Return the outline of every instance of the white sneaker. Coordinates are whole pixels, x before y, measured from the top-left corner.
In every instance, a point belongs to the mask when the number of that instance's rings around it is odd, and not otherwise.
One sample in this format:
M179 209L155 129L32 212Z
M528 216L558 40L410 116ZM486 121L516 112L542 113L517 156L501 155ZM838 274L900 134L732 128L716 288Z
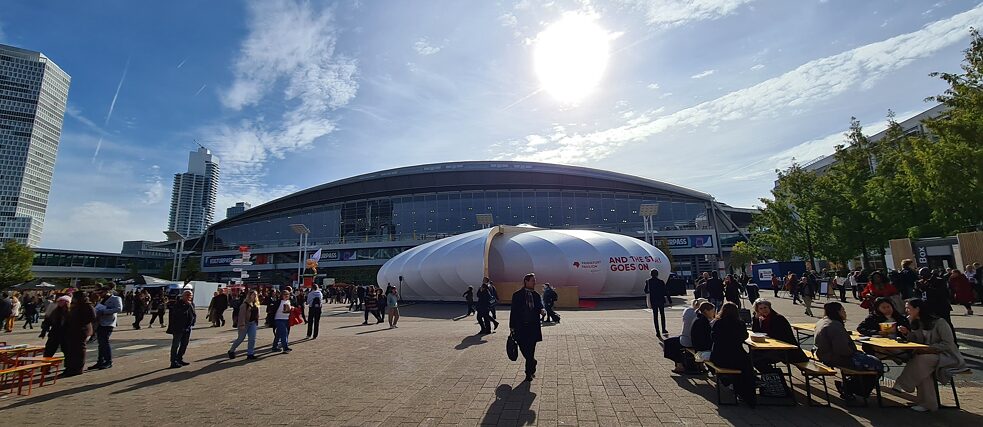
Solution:
M911 409L917 412L925 412L930 411L926 408L918 405L913 405L915 406L911 406Z

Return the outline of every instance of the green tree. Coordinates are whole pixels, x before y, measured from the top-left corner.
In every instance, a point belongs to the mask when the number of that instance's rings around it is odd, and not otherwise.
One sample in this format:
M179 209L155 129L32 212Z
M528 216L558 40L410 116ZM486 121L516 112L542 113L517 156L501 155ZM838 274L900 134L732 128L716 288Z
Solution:
M734 244L729 260L731 268L738 267L742 273L746 273L746 266L755 262L760 257L761 249L746 241L741 241Z
M35 253L28 247L19 243L14 240L8 240L0 250L0 289L5 288L25 282L34 279L31 270Z
M760 249L762 257L785 261L796 257L807 258L809 253L805 230L808 228L812 233L816 228L816 214L812 212L815 206L814 191L817 175L803 169L796 163L785 170L777 170L778 182L772 192L772 199L762 198L761 214L755 217L751 226L751 244Z

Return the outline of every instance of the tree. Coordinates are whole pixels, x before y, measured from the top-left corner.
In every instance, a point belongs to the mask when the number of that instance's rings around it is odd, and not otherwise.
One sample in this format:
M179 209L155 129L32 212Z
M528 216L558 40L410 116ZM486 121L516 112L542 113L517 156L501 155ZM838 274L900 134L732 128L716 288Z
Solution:
M0 250L0 289L5 288L25 282L34 279L31 270L35 253L28 247L19 243L14 240L8 240Z
M733 245L730 257L730 265L732 268L736 266L739 267L742 273L746 273L746 266L755 262L759 258L761 251L760 249L749 242L743 241L739 241Z
M816 201L812 198L817 175L803 169L796 163L785 170L777 170L778 182L772 192L773 199L759 199L765 205L761 210L761 214L755 217L751 226L751 244L759 248L763 257L779 260L789 260L795 257L808 257L809 249L805 231L808 227L812 231L816 229L815 219L817 215L812 212Z

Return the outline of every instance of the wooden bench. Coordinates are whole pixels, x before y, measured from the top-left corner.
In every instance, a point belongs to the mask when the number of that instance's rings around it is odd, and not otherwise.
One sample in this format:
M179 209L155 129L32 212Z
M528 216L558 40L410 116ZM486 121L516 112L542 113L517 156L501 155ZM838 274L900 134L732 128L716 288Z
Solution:
M709 360L704 360L703 362L713 374L717 397L718 405L737 405L738 403L736 393L735 395L733 403L722 403L721 380L720 382L721 376L738 376L742 374L741 370L724 368L719 367Z
M44 386L49 372L53 367L55 372L53 376L52 383L54 385L57 381L58 375L61 365L64 360L64 357L19 357L17 360L18 363L24 365L34 363L44 363L49 365L41 369L41 381L40 386Z
M933 374L934 385L939 408L954 409L961 409L961 406L958 397L956 386L956 377L962 375L972 375L972 372L969 368L964 371L958 372L953 374L950 383L951 388L955 404L954 406L942 405L941 398L939 391L939 383L934 373Z
M820 379L823 385L826 403L825 406L831 406L826 378L828 376L835 376L837 371L815 360L797 363L792 364L800 371L804 378L804 384L807 396L807 405L811 406L812 401L811 392L811 381L815 379Z
M860 370L850 369L852 368L837 367L845 384L848 377L858 376L859 377L874 377L878 379L874 382L878 406L883 408L883 403L879 378L882 376L882 373L875 371ZM864 405L867 406L867 397L863 397Z
M31 364L23 365L0 370L0 389L8 383L8 377L13 374L16 374L18 387L17 395L22 395L25 377L27 380L28 390L27 395L30 395L33 387L33 383L34 371L51 365L47 363L33 363ZM11 389L13 383L11 380Z

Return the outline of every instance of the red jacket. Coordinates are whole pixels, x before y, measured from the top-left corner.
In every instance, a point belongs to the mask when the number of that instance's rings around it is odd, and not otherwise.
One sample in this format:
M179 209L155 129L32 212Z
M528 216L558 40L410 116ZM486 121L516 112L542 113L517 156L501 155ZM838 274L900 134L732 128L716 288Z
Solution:
M964 274L950 276L948 283L957 304L969 304L975 301L972 285Z
M878 290L873 284L869 282L859 296L863 299L867 299L868 297L872 299L879 297L888 297L895 294L898 294L899 292L893 284L889 283L885 283L882 289Z

